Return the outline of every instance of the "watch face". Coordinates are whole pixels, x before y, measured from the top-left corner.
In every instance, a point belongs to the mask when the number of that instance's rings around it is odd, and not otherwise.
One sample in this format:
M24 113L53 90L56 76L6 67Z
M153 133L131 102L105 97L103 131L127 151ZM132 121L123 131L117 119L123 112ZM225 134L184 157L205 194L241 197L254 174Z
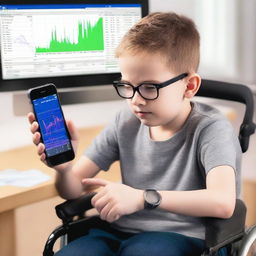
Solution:
M146 196L147 202L151 204L157 204L159 201L159 196L157 192L152 190L153 191L147 191Z
M156 190L152 189L149 189L144 191L144 205L145 209L155 209L161 202L161 196Z

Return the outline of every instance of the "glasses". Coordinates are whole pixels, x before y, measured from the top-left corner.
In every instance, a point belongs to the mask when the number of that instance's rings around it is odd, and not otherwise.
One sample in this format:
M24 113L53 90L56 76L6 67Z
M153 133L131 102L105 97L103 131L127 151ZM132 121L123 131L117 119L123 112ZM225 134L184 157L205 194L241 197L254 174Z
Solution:
M187 76L188 76L188 73L183 73L171 79L161 83L148 83L146 82L142 83L135 87L135 86L127 82L118 81L114 81L113 84L119 96L126 99L130 99L134 97L135 92L138 92L141 97L147 100L154 100L158 98L159 94L159 89L165 87L174 83L182 79Z

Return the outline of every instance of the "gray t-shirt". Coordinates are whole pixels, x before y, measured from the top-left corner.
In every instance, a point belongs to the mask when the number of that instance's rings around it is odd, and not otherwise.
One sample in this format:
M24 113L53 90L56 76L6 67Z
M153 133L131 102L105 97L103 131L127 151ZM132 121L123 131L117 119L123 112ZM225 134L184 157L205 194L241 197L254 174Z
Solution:
M179 191L196 190L206 188L206 175L213 168L222 165L226 165L230 166L235 170L236 176L236 182L237 198L240 194L241 156L241 150L237 136L228 120L217 110L207 105L199 103L192 102L192 110L182 129L169 139L164 141L153 141L150 137L149 128L140 122L131 112L127 107L117 114L115 119L97 136L92 144L87 150L85 154L103 170L108 170L111 164L116 160L120 160L122 183L138 189L174 190ZM117 229L128 232L155 231L169 231L203 239L205 231L204 218L195 217L179 214L175 214L157 208L153 210L142 210L133 214L124 216L112 224Z

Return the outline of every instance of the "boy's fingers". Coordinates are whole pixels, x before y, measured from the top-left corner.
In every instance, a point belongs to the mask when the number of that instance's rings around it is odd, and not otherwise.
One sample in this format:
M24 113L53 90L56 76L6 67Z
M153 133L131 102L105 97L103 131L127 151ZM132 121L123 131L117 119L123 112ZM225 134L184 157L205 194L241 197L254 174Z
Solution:
M32 133L35 133L38 129L38 124L35 120L31 125L30 129Z
M30 112L29 112L27 116L30 123L31 125L35 120L35 118L34 113Z
M107 186L105 185L109 184L109 181L103 180L105 179L95 178L85 178L87 179L83 179L82 182L84 185L88 185L103 186Z
M32 138L34 144L37 145L40 143L40 138L41 136L39 132L38 132L34 133L34 134Z
M45 148L44 144L40 143L39 142L37 149L38 154L41 155L44 153Z
M46 164L45 158L46 159L45 153L44 153L40 156L40 160Z
M37 133L38 127L39 127L37 122L36 121L35 116L33 112L29 112L27 116L28 120L31 125L30 129L33 134L32 140L35 145L38 145L37 150L39 157L40 155L40 159L44 164L48 165L47 164L45 160L46 158L45 152L44 154L45 147L43 143L40 143L40 139L41 135L38 131Z

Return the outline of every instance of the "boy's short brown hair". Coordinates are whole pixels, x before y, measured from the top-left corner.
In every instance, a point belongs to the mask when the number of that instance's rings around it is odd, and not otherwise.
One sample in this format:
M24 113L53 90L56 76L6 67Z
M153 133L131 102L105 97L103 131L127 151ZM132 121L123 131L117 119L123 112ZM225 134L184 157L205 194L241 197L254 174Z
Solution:
M192 72L196 72L199 66L200 52L200 36L193 21L187 17L170 12L154 12L143 18L126 33L116 50L116 57L120 57L124 54L128 53L131 54L135 54L139 52L154 53L158 53L165 58L167 63L172 71L177 73Z

